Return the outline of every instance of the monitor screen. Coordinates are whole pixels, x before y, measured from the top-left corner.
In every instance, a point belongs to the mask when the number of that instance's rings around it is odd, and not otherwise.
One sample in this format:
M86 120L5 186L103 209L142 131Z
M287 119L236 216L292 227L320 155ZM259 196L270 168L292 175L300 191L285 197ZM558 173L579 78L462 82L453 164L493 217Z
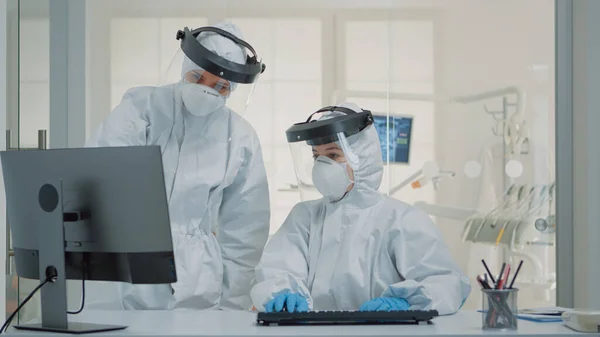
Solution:
M390 116L382 115L374 115L374 124L380 140L382 154L384 162L388 161L391 163L401 163L408 164L410 151L412 126L414 118L405 116Z

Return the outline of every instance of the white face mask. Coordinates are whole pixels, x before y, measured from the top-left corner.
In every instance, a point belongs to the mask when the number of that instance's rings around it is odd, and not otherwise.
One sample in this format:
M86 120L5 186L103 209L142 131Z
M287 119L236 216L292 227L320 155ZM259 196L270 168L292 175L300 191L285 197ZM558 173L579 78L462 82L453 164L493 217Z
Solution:
M322 195L331 202L338 201L344 197L349 186L354 182L349 178L345 163L339 163L325 156L320 156L315 160L312 172L312 179L315 186Z
M225 102L225 98L220 93L213 89L204 85L188 83L183 83L181 87L182 98L185 106L190 113L195 116L206 116L224 106Z

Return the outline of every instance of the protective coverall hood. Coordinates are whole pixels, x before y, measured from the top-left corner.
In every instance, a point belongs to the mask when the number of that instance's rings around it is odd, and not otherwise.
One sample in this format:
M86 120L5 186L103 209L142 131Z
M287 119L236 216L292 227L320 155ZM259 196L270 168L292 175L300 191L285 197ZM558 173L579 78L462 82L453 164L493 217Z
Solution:
M354 179L355 185L345 198L339 202L359 208L369 207L378 201L382 196L378 191L381 184L383 173L383 163L380 144L377 133L372 124L360 132L347 138L349 149L345 149L346 145L340 142L336 142L344 151L347 159L354 172ZM345 103L340 105L358 112L362 110L357 105L350 103ZM322 117L322 119L335 114L335 113Z

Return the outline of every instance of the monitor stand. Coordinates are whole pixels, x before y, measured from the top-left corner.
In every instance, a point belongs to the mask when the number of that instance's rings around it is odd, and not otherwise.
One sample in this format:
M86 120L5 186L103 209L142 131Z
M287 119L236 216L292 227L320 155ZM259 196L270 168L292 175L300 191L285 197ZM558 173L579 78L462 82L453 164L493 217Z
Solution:
M47 269L56 269L56 282L49 282L41 288L41 323L15 326L15 329L76 334L80 334L121 330L127 328L126 326L106 325L75 322L68 322L67 313L65 251L63 196L63 187L62 180L56 180L43 185L40 189L38 195L38 200L41 210L31 210L35 212L44 212L44 222L38 225L39 270L40 282L45 281Z

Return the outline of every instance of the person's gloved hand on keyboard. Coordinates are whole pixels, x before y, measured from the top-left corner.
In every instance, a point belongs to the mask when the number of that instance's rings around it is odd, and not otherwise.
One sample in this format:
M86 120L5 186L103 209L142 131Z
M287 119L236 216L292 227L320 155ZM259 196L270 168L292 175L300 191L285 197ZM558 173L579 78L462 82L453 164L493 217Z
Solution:
M359 311L400 311L409 309L410 305L406 300L402 298L384 297L379 297L366 302L360 307Z
M265 312L280 312L285 310L290 313L297 312L307 312L309 308L306 298L301 295L296 293L285 292L275 296L272 300L271 300L265 304Z

